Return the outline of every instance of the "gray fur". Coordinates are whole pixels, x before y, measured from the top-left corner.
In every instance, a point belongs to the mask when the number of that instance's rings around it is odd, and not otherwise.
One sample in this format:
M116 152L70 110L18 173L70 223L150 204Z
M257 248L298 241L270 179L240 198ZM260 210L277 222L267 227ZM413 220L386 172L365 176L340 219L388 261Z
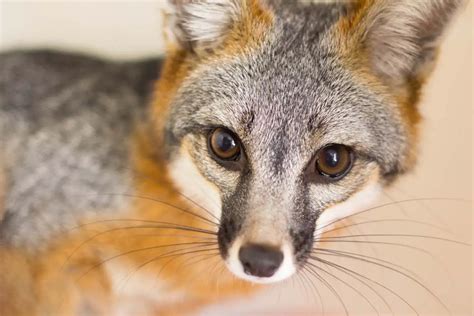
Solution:
M181 154L175 150L185 138L192 141L194 161L204 176L219 187L223 203L221 225L219 234L221 251L225 258L229 245L239 234L244 235L256 224L262 230L266 227L274 226L270 232L275 240L281 237L274 234L290 235L299 264L311 248L316 221L321 212L330 206L347 200L364 186L375 173L379 175L382 184L404 171L402 164L410 152L409 134L396 99L396 91L384 94L373 86L366 84L347 66L341 55L340 43L334 38L332 26L343 16L350 12L350 7L343 3L299 5L294 2L280 1L265 1L275 13L275 23L264 36L258 48L245 50L226 59L204 59L183 84L172 106L173 111L167 126L172 160ZM304 177L305 170L319 148L331 143L342 144L354 148L356 158L352 170L347 176L337 182L309 181ZM241 173L223 168L211 158L205 145L209 130L219 126L227 127L238 135L245 149L247 167Z
M142 120L147 101L148 88L158 69L158 61L144 61L137 63L113 63L85 56L45 51L2 53L0 58L0 144L3 167L5 171L7 189L4 218L0 223L0 242L25 247L31 250L41 248L52 235L77 224L89 215L115 214L127 203L123 198L107 194L120 194L130 190L129 140L136 121Z

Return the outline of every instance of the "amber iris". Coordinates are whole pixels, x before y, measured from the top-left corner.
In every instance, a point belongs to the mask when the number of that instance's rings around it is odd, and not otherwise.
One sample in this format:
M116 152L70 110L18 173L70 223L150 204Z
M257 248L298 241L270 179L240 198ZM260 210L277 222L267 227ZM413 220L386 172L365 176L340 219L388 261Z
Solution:
M338 144L332 144L324 147L318 151L316 159L316 170L322 175L333 179L337 179L342 177L346 175L352 166L353 155L351 149L346 146Z
M216 157L222 160L235 160L239 158L241 149L240 143L237 137L230 130L223 128L216 128L210 133L209 140L209 145L212 152Z

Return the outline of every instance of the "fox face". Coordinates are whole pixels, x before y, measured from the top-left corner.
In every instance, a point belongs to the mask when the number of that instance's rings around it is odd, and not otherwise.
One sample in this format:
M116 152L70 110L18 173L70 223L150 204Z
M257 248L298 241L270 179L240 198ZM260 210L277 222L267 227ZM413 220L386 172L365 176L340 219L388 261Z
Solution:
M359 209L371 201L381 188L414 165L418 116L416 105L422 85L432 67L438 39L461 1L363 1L331 4L249 0L177 1L171 3L168 58L156 93L154 126L162 133L170 177L181 192L197 201L219 218L218 242L221 255L230 270L237 276L254 282L267 283L286 279L304 265L321 231L335 220Z

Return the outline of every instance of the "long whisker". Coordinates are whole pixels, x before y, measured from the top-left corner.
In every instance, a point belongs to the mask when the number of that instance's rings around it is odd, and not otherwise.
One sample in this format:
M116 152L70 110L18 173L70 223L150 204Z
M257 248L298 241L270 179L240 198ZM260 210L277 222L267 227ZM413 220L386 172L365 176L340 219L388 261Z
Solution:
M426 291L450 314L450 310L449 309L443 301L430 289L425 285L415 278L403 272L396 269L389 267L385 267L388 269L407 278L412 281L418 285ZM327 262L336 266L343 268L342 266L335 263L320 258L314 257L313 259L320 261ZM377 266L377 263L373 263L376 264Z
M201 254L203 255L199 255L192 257L189 259L193 259L198 256L206 256L205 258L198 260L198 262L206 260L216 259L217 257L216 265L220 263L221 259L220 259L218 247L213 249L210 249L206 251L208 252ZM207 274L201 273L195 273L195 277L191 279L190 277L188 283L196 282L202 280L202 278L206 278ZM162 268L158 274L159 275L164 268ZM211 266L206 266L207 269ZM204 272L202 269L199 271ZM170 261L174 259L173 257ZM174 258L179 258L177 257L176 257ZM165 263L168 264L168 263L169 262Z
M346 305L339 294L334 288L334 287L329 284L320 274L311 267L306 265L305 268L306 269L314 276L322 282L333 294L338 300L341 304L345 312L345 316L349 316L348 310Z
M292 280L292 281L296 279L298 282L298 284L301 284L302 288L303 288L307 299L309 299L309 293L307 285L304 281L301 273L297 273ZM278 302L280 299L280 295L278 295ZM287 283L287 279L284 283L285 286ZM281 290L280 288L277 289ZM280 293L281 292L277 293L280 294Z
M329 239L325 240L321 239L317 240L325 243L346 243L374 245L384 245L393 246L410 249L424 254L430 257L434 261L445 271L449 274L449 272L445 265L441 262L439 258L428 251L422 248L402 243L390 242L373 241L365 240L358 240L336 239Z
M346 258L350 258L356 260L367 263L375 263L372 261L382 262L381 265L386 264L393 266L406 272L414 276L420 278L417 274L410 270L402 266L389 261L378 258L372 256L364 255L356 253L339 250L328 249L322 248L315 248L313 252L323 255L329 255L338 256Z
M305 273L308 273L308 271L304 269L303 268L301 275L302 273L302 276L310 285L313 290L314 291L315 291L318 297L319 301L321 305L321 312L323 316L325 315L325 308L323 299L321 294L317 287L315 286L310 277Z
M430 207L426 205L427 204L422 202L424 201L418 201L417 204L422 208L428 211L426 214L427 214L436 221L447 227L446 222L440 218L438 214L436 212L432 212ZM412 194L410 194L399 188L398 188L394 185L392 185L390 189L395 190L403 194L408 198L416 198L416 196ZM385 190L381 191L390 199L393 201L397 200L396 199L392 198L391 194L388 194ZM401 209L405 209L404 208L400 206Z
M214 254L217 254L219 249L218 247L214 247L217 245L215 243L211 243L213 244L206 245L202 247L201 248L207 248L204 250L209 251L213 251ZM173 261L179 258L178 256L174 256L164 264L163 265L158 273L158 276L165 268L165 267ZM158 256L148 261L143 264L142 264L137 268L139 269L159 259L161 259L161 256ZM211 247L212 246L215 248L208 248L206 247ZM192 247L195 248L199 248L201 247ZM195 252L190 252L193 253ZM169 256L164 256L167 257Z
M409 237L436 240L467 246L471 246L471 244L464 242L451 239L434 236L423 235L411 234L356 234L354 235L332 236L324 237L317 240L319 240L323 241L331 239L340 239L356 237Z
M334 239L328 239L322 238L317 240L317 241L327 243L352 243L371 244L388 245L401 247L410 249L415 250L421 252L430 256L431 258L436 259L436 258L433 254L426 250L421 248L405 244L392 242L369 241L367 240L356 240L338 239L340 240Z
M451 234L451 232L447 230L440 226L421 221L408 219L382 219L378 220L370 220L352 223L347 225L336 227L332 229L324 231L325 234L337 231L351 227L355 226L359 226L367 224L381 223L388 222L394 222L413 223L435 228L444 232L447 233Z
M202 231L205 231L210 232L215 234L217 232L206 229L183 225L170 222L158 221L150 220L132 219L122 218L119 218L115 219L110 219L98 220L85 223L76 226L69 229L69 231L70 231L93 225L105 223L122 222L133 222L151 224L157 224L172 225L182 227L188 227L198 229Z
M470 203L472 201L471 200L451 198L417 198L415 199L410 199L392 202L386 203L366 209L354 213L337 219L319 227L315 230L316 232L321 230L338 222L348 218L372 211L377 210L384 207L395 205L402 203L407 203L419 201L450 201Z
M203 241L216 241L216 237L206 237L189 235L171 234L165 234L145 233L138 233L136 234L127 235L127 236L132 237L151 237L162 238L160 237L169 238L169 237L178 238L195 239Z
M158 275L163 271L165 266L171 262L172 260L188 254L199 253L197 252L213 251L219 248L213 248L209 249L206 247L215 246L214 242L209 244L204 244L188 247L184 249L179 249L167 252L153 258L141 264L137 267L125 277L122 281L123 284L126 284L132 277L136 273L141 269L147 265L155 261L166 258L171 258L167 263L162 266L158 274ZM191 250L193 249L199 249L197 250Z
M94 265L79 277L77 280L81 279L90 272L95 269L108 262L117 258L132 254L149 250L153 250L163 248L175 246L189 245L194 244L208 245L213 245L216 243L206 242L190 242L188 243L180 243L163 245L146 247L132 250L112 256Z
M156 257L151 259L140 265L137 269L140 269L147 265L152 263L163 258L170 257L170 259L165 263L163 265L157 273L156 275L157 279L159 276L166 267L169 264L173 261L186 255L204 252L204 255L208 255L213 256L209 258L215 257L219 255L219 249L218 247L210 248L206 248L208 247L215 246L215 244L213 245L209 245L204 249L200 249L191 251L187 251L184 253L179 253L178 255L172 254L174 255L158 256ZM196 247L194 248L198 248L200 247Z
M181 207L177 206L166 201L151 197L124 193L101 193L96 195L111 196L118 196L131 198L145 200L162 204L171 208L193 216L203 221L207 224L211 224L213 226L218 226L217 222L211 220L197 213ZM215 216L210 212L202 207L199 207L202 209L215 218ZM187 200L192 201L188 197ZM216 218L217 221L219 220Z
M218 252L214 253L197 255L193 257L187 259L182 262L182 267L184 267L188 265L196 264L203 261L208 260L214 256L216 256L220 253ZM192 261L192 259L195 259L199 257L200 259L196 261ZM205 258L201 258L200 257L204 257Z
M393 310L387 300L371 286L366 282L360 278L349 273L345 271L341 271L355 279L364 285L379 298L390 311L393 316L394 314Z
M140 225L134 226L118 227L106 230L95 234L78 245L68 256L65 261L63 265L63 269L70 260L74 254L78 252L84 245L101 236L115 231L134 229L162 229L177 230L193 232L211 235L217 235L216 233L211 231L198 228L171 223L165 222L148 221L140 220L120 220L103 220L97 222L106 222L129 221L147 222L154 223L163 223L166 225Z
M393 290L381 283L374 280L355 271L351 269L349 269L343 266L330 261L319 258L313 258L313 259L343 271L354 274L375 284L391 293L398 298L403 302L417 315L419 315L419 314L416 310L412 304L411 304L404 298Z
M373 304L366 296L362 294L362 292L358 290L353 286L349 284L349 283L330 272L311 262L307 262L309 265L327 274L340 282L350 288L366 301L377 314L378 315L380 315L378 311Z

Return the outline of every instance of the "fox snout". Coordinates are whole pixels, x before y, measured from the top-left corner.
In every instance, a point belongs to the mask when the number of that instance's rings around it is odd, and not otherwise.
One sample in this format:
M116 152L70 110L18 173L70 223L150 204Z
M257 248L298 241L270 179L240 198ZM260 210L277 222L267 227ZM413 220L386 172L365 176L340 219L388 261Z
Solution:
M264 210L260 210L263 212L252 212L252 214L248 214L241 224L236 224L240 219L222 220L218 234L218 238L221 255L231 272L239 277L253 282L262 283L270 283L279 281L287 278L293 274L296 270L297 260L295 257L295 249L291 235L288 222L283 212Z

